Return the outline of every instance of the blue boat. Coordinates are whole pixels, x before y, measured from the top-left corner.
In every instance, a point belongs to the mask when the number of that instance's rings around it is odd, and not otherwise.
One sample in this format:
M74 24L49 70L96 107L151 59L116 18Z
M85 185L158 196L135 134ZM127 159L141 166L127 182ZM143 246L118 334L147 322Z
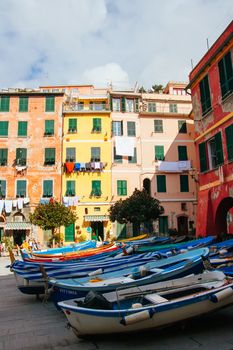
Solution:
M69 245L57 248L52 248L39 250L33 251L31 252L34 253L37 255L41 255L48 254L48 255L53 254L53 255L65 253L70 252L74 252L84 250L91 248L95 248L96 246L96 241L94 240L90 240L86 241Z

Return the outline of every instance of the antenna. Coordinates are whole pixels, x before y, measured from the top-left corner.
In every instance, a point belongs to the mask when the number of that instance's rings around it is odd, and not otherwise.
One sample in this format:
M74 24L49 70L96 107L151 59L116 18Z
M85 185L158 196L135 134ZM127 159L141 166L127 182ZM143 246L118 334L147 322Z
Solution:
M191 59L191 67L193 70L193 59Z
M207 50L209 50L209 43L208 38L206 39L207 45Z

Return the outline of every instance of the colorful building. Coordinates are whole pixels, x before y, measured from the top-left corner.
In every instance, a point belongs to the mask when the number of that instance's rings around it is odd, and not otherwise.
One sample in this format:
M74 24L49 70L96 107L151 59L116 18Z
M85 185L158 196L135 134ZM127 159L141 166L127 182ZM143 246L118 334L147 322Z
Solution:
M220 235L229 233L233 234L233 161L233 70L232 66L233 54L233 21L225 30L202 58L190 74L190 82L188 86L191 90L195 125L195 138L198 161L199 179L199 186L197 214L197 228L196 232L197 236L214 235Z
M41 241L48 239L45 232L43 237L43 232L36 227L32 227L29 221L29 213L32 212L39 202L47 201L52 197L60 201L61 196L61 161L62 139L62 110L63 92L59 91L47 92L49 91L38 89L8 89L0 91L0 233L13 237L14 243L20 245L27 235L31 235Z

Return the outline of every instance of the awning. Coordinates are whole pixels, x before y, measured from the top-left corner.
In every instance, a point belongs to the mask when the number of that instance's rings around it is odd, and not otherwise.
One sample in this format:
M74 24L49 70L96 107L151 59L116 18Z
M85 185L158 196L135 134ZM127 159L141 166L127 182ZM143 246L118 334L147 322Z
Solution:
M32 225L30 223L26 222L13 222L11 223L6 223L5 228L5 230L21 230L32 229Z
M109 220L109 216L107 215L85 215L84 217L84 221L89 221L89 222L93 221L91 222L96 221L107 221Z

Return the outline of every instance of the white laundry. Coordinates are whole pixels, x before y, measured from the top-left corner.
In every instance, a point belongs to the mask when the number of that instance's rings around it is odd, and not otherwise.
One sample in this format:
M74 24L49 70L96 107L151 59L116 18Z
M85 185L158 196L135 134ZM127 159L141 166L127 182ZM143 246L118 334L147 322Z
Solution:
M129 156L133 157L134 155L135 142L135 138L133 137L116 136L115 139L116 155L125 156Z
M191 162L190 160L186 160L184 161L180 161L178 162L178 166L180 170L190 170L191 168Z
M68 204L69 206L73 206L74 204L74 197L68 197Z
M13 202L12 200L5 200L5 212L7 213L11 213L12 212L12 208Z
M17 207L17 199L13 200L13 206L14 208Z
M63 197L63 203L65 206L66 207L70 206L69 205L69 197Z
M94 168L100 170L100 162L95 162L94 164Z
M0 200L0 215L1 215L4 208L4 203L5 201L4 200Z
M73 205L76 206L77 206L79 201L79 197L78 196L74 196L76 197L73 197Z
M22 209L23 207L23 198L19 198L17 199L18 209Z
M28 204L30 201L28 197L24 197L26 198L23 198L23 202L24 204Z
M178 162L159 161L158 162L158 166L160 171L169 172L179 172L181 171L179 167L178 166Z

